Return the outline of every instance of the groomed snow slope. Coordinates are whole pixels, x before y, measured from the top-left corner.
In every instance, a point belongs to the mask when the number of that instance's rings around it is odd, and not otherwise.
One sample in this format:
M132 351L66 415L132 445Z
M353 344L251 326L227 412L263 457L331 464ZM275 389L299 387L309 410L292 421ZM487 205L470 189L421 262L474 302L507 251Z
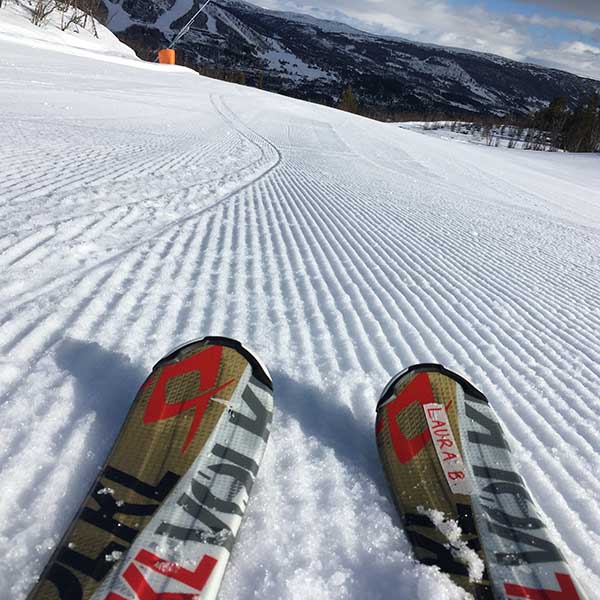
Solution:
M416 361L437 361L464 373L488 395L508 431L523 474L545 514L553 535L591 596L600 588L600 365L600 157L533 153L460 144L172 69L140 69L131 61L109 62L11 43L4 36L0 41L0 599L23 599L76 510L110 447L139 384L152 364L174 345L208 333L241 338L261 356L274 375L277 408L272 437L220 597L231 600L449 599L461 596L441 574L413 562L389 496L373 438L374 409L378 395L392 373Z

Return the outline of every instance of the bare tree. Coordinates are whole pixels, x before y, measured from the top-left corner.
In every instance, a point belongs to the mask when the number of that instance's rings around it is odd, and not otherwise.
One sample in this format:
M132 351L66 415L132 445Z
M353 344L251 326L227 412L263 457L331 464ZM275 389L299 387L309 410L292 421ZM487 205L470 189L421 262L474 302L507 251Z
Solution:
M46 22L48 18L56 8L55 0L37 0L34 6L31 10L31 21L34 25L38 26L42 26Z
M100 0L55 0L56 8L62 12L60 28L64 31L73 28L81 27L86 30L89 24L94 35L98 38L98 33L95 16L99 14Z
M82 27L87 28L88 24L88 19L91 24L91 30L95 37L98 37L97 21L100 17L100 12L101 0L77 0L79 7L85 15Z
M522 128L520 127L514 128L516 127L511 127L510 130L510 135L509 133L510 138L508 144L508 148L512 149L516 147L522 136Z
M82 26L85 15L86 14L79 10L79 9L77 0L66 0L58 3L58 9L62 12L61 19L61 30L65 31L72 27Z

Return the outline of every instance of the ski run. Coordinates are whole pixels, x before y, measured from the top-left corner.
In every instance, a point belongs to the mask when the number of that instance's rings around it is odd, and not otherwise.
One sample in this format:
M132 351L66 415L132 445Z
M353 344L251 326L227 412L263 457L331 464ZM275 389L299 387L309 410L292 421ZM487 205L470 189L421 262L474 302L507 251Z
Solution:
M444 575L413 560L379 463L374 435L375 405L391 374L418 361L438 362L464 374L488 396L506 430L521 472L543 513L551 535L592 599L600 588L600 157L490 148L374 121L252 89L203 78L186 69L142 63L104 29L100 38L31 27L11 3L0 12L0 599L20 600L26 596L98 472L138 388L151 366L173 346L206 335L226 335L242 340L264 360L273 374L276 409L270 442L220 593L225 600L455 599L463 596Z

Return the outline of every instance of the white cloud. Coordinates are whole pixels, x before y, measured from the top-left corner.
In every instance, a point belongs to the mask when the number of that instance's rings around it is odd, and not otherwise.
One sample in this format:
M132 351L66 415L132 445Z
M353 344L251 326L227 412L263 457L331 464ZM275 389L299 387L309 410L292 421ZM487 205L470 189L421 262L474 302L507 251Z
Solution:
M564 13L581 15L593 19L600 19L600 3L596 0L517 0L522 3L532 4L560 11Z
M592 77L600 80L600 48L580 41L564 42L558 46L557 51L550 53L543 50L533 50L529 59L531 60L551 67L569 71L585 77Z
M564 45L564 51L574 54L581 55L587 55L600 56L600 48L581 42L572 42Z
M562 29L571 31L580 34L588 36L594 36L600 34L600 22L597 22L589 20L552 17L548 17L540 15L523 15L515 14L510 17L521 25L530 25L541 26L550 29Z

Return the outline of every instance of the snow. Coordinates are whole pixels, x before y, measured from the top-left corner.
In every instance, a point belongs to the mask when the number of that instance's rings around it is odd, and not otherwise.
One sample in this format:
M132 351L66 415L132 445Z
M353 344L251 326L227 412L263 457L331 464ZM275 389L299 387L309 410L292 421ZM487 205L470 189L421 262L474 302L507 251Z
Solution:
M412 56L409 60L410 68L421 73L427 74L444 79L452 79L463 84L475 94L481 97L485 100L489 100L495 102L499 101L496 95L477 83L459 64L450 59L438 58L432 61L430 57L422 60ZM398 69L402 69L403 65L398 65ZM459 103L451 103L456 105Z
M439 571L414 563L387 488L373 438L374 410L379 393L393 373L417 361L436 361L465 374L487 394L504 424L524 477L541 507L552 534L591 598L600 585L600 481L599 361L600 357L600 157L528 152L467 144L371 121L315 105L201 77L187 70L142 63L110 39L98 50L71 43L74 35L32 28L11 4L0 10L0 152L0 489L0 597L23 600L71 519L110 448L137 389L156 359L183 341L209 334L235 336L256 350L274 375L276 410L272 436L224 582L222 599L446 599L464 597Z
M332 75L324 71L318 67L308 65L298 57L278 43L274 43L274 47L267 51L261 52L261 57L268 61L271 69L287 72L292 79L301 79L305 78L312 79L333 79Z
M359 37L370 37L371 35L348 25L331 20L317 18L306 14L282 11L274 11L262 9L265 12L270 14L275 17L291 21L309 26L326 33L337 33L351 35Z
M162 31L170 31L172 23L183 17L194 8L194 0L176 0L172 8L164 12L157 20L155 24L156 28Z
M126 10L122 7L122 0L116 1L110 0L109 2L105 2L104 4L108 11L107 22L109 24L112 31L124 31L134 24L134 22Z
M206 15L207 21L206 26L208 31L213 34L217 35L219 34L217 22L215 17L211 13L208 9L205 13Z
M61 31L60 26L61 21L60 12L56 11L50 15L44 27L33 27L27 18L29 14L27 0L6 0L4 9L0 11L0 41L7 44L16 43L38 48L56 51L66 51L71 54L75 54L97 58L101 56L108 57L135 58L134 51L121 43L111 31L99 24L97 26L98 38L95 37L89 26L87 30L80 26L71 28L66 31Z
M475 582L481 582L484 574L485 568L484 562L475 551L468 546L467 542L462 539L463 532L457 521L449 518L440 511L432 509L426 509L423 507L418 507L419 514L426 515L434 525L439 532L444 535L448 542L447 547L450 548L451 553L458 561L467 566L470 581Z
M267 44L264 38L250 27L240 20L233 14L220 8L217 4L209 4L207 7L207 13L219 19L227 26L238 33L239 36L246 41L249 45L257 47L259 49L265 49Z
M97 23L98 38L94 35L90 28L77 27L73 30L60 31L60 13L56 11L50 15L44 27L35 27L29 22L27 4L27 0L8 0L0 11L0 43L9 46L15 44L40 51L42 55L46 52L67 54L73 56L147 70L160 71L164 73L192 73L189 69L174 65L168 66L140 61L133 50L119 41L117 37L105 27ZM2 64L5 69L18 69L19 63L9 63L5 58ZM33 81L32 83L43 85L42 81ZM12 83L9 79L7 86Z

